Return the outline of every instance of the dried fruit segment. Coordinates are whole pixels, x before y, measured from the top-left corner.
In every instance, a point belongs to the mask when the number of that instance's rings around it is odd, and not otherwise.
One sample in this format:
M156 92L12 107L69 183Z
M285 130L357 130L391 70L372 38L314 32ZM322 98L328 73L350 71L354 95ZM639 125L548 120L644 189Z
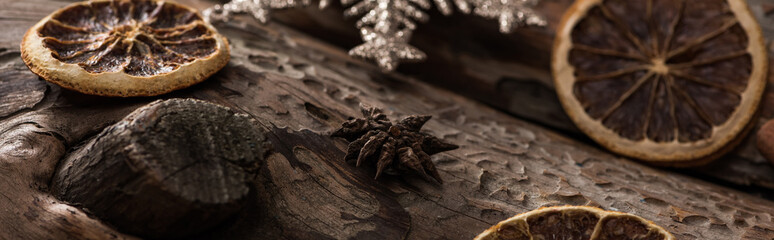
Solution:
M602 210L597 208L582 206L562 206L545 208L523 213L501 222L477 236L476 240L529 240L533 239L550 240L618 240L622 239L631 240L673 240L673 236L662 228L646 220L631 214Z
M134 0L105 0L78 3L65 7L45 18L27 32L22 45L23 58L33 72L48 80L68 88L91 94L118 96L153 95L164 93L199 82L223 67L228 61L228 47L225 39L194 10L178 4L162 1Z
M558 94L567 113L582 130L602 145L621 154L664 165L688 165L703 162L723 152L744 131L756 109L765 85L767 59L760 29L743 0L705 0L701 1L673 0L578 0L566 14L557 35L552 66Z
M52 16L49 27L58 30L41 32L46 47L54 51L54 57L63 62L77 64L89 72L95 73L123 71L132 76L150 76L170 72L195 59L211 55L216 49L216 41L196 41L211 37L215 33L204 26L204 21L193 12L179 5L162 2L146 1L128 2L104 1L68 8ZM81 39L73 36L72 32L82 34ZM205 49L204 55L194 49Z
M584 211L568 210L564 211L560 210L554 210L531 216L527 218L530 234L536 239L571 239L586 240L590 239L599 220L597 215Z
M606 217L599 222L599 229L594 239L603 240L617 240L621 239L640 240L659 240L666 239L666 235L663 233L663 229L653 229L650 224L637 217L629 215L619 215L617 216L610 216Z

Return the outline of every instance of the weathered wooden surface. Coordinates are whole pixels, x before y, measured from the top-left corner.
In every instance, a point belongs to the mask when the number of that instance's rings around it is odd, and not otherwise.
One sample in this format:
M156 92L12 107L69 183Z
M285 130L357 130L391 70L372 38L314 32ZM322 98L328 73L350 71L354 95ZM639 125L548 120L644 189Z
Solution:
M34 108L26 110L0 122L0 190L0 239L121 239L132 238L115 231L111 228L90 217L78 208L62 203L48 193L50 179L59 161L66 151L98 128L107 126L115 117L121 117L129 112L133 104L126 102L107 101L105 105L84 103L79 96L66 97L57 89L49 89L47 97ZM6 72L27 70L5 68L0 71ZM34 77L29 77L27 81L39 81ZM4 84L9 78L0 79ZM35 88L27 90L32 92Z
M53 195L60 199L87 209L96 216L106 220L121 231L155 239L164 239L188 237L209 230L231 216L242 208L248 197L255 175L269 148L266 132L246 116L207 102L190 99L171 99L157 101L136 110L119 122L107 128L70 153L62 160L53 176L51 190Z
M359 238L386 239L469 239L493 224L514 214L547 205L586 204L638 214L661 225L681 239L771 239L774 235L774 203L745 193L622 159L540 127L517 119L455 94L397 74L383 74L374 65L349 58L343 49L326 44L277 24L263 26L246 17L219 26L220 31L232 41L232 61L225 69L206 82L159 98L192 97L211 101L251 115L272 132L269 137L278 152L269 156L258 175L255 194L238 216L202 238L213 239L253 238L260 239L336 239ZM1 176L13 179L45 159L47 168L35 168L40 183L47 183L57 161L70 149L137 107L157 98L115 99L85 96L45 84L47 90L42 101L0 119L0 130L3 134L0 150ZM327 136L347 117L358 116L360 102L385 109L392 120L411 114L431 114L435 116L424 128L447 141L462 146L459 150L438 154L433 158L446 184L438 185L416 178L385 177L373 181L374 170L354 167L342 161L347 142ZM84 237L80 231L120 235L94 220L86 219L82 212L47 198L45 202L71 210L64 212L40 212L36 215L22 215L31 204L29 192L46 196L43 185L0 183L0 207L0 233L11 238ZM40 18L66 3L37 0L20 2L4 0L0 12L0 29L7 34L0 36L0 46L15 54L22 32ZM17 58L7 58L0 73L36 81ZM18 143L6 139L45 139L33 148L21 148ZM41 131L11 132L6 130L19 125L45 130L46 135L35 133ZM72 223L73 216L81 216L81 222L65 226L48 219L64 219ZM186 2L202 8L212 3L192 0ZM21 83L3 78L1 84ZM49 149L57 150L40 158Z
M400 72L477 100L517 116L564 133L578 140L594 144L578 130L564 112L554 91L549 67L554 32L564 11L572 4L573 0L542 0L537 9L546 16L549 25L544 28L525 28L508 35L500 34L495 22L457 13L449 18L432 11L431 21L421 25L414 35L412 43L428 54L427 62L401 65ZM760 155L755 147L754 134L749 134L734 151L709 165L685 170L678 170L723 183L742 186L751 186L751 191L762 192L769 198L774 198L774 166ZM345 19L336 11L330 10L305 9L279 11L274 15L276 20L346 48L354 46L359 40L359 34L354 27L354 21ZM774 40L774 0L749 0L749 5L760 22L766 37ZM756 131L764 121L774 117L774 91L769 88L763 101L761 114L752 132Z

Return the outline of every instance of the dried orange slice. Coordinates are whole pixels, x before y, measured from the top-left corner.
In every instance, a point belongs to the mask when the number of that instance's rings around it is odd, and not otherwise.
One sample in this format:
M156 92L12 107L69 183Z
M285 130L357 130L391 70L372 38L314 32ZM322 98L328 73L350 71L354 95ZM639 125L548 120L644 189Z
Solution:
M89 94L108 96L145 96L158 95L189 86L202 81L226 65L229 59L229 48L225 39L193 9L179 4L161 1L133 0L104 0L74 3L51 14L29 29L21 44L22 58L32 71L43 78L66 88Z
M605 211L598 208L583 206L562 206L543 208L520 214L499 223L477 236L475 240L521 240L546 239L601 240L672 240L675 238L669 232L649 221L631 214L611 211Z
M760 28L744 0L578 0L565 14L556 36L552 62L552 68L557 92L565 110L580 129L600 144L617 153L662 165L694 165L706 162L729 149L745 131L758 106L766 83L767 57Z

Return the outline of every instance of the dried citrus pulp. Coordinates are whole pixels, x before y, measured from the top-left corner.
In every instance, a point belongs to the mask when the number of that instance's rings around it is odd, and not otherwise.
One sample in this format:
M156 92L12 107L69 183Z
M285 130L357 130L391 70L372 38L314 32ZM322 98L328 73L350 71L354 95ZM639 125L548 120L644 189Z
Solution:
M561 206L544 208L520 214L499 223L477 236L475 240L530 240L534 239L579 240L672 240L675 238L671 234L655 224L640 217L631 214L602 210L594 207L578 206Z
M663 165L691 165L703 162L729 149L746 129L756 110L766 83L767 57L760 28L744 0L578 0L566 13L558 30L553 51L552 68L557 92L565 110L578 127L597 142L615 152Z
M43 78L66 88L89 94L112 96L147 96L161 94L189 86L202 81L226 65L229 59L229 52L227 41L193 9L174 3L161 1L123 0L98 0L72 4L53 13L28 30L21 44L22 58L32 71Z

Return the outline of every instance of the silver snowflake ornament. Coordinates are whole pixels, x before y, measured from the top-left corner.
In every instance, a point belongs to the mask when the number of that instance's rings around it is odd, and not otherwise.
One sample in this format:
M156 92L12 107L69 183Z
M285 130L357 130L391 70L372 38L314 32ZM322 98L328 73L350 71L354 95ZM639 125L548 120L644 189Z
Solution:
M372 26L382 32L387 32L395 29L399 29L401 25L411 30L415 29L416 25L414 21L424 22L429 19L428 15L419 9L429 9L430 3L425 0L364 0L353 5L347 9L343 14L347 17L363 16L357 23L357 28L362 28L368 26ZM355 0L342 0L342 4L349 4Z
M546 21L531 8L536 5L538 0L340 0L343 6L350 6L345 10L344 15L350 17L361 17L357 22L357 26L361 31L361 36L364 43L350 50L349 55L375 60L382 69L388 71L394 70L401 61L420 61L426 58L426 54L409 44L410 35L416 28L416 22L426 22L429 17L424 11L430 9L433 3L443 15L450 15L455 7L459 11L465 14L473 14L487 18L497 19L499 23L501 32L508 33L518 27L529 25L545 25ZM205 18L211 21L226 21L235 13L249 13L262 22L268 22L270 10L307 6L311 4L311 0L231 0L231 2L221 5L217 5L204 11ZM320 9L329 5L329 0L319 0Z

